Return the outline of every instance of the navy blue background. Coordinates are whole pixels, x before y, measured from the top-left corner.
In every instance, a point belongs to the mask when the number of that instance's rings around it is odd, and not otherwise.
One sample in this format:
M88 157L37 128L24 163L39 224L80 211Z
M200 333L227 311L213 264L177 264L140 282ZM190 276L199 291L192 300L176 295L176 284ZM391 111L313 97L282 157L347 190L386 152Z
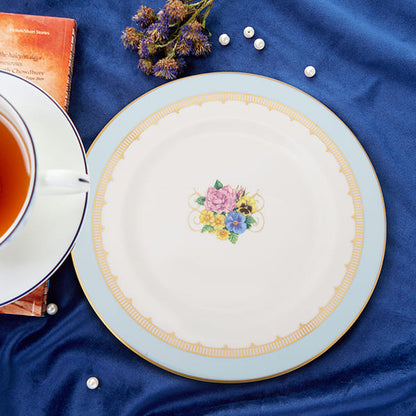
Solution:
M374 165L384 193L388 225L386 254L380 279L368 306L349 332L331 349L313 362L291 373L269 380L247 384L225 385L195 381L166 372L138 357L111 335L90 307L78 283L71 260L67 260L51 280L49 301L57 303L60 309L56 316L43 318L0 316L0 415L240 415L389 415L416 415L416 269L414 265L416 246L416 93L416 2L401 0L375 0L363 2L344 0L216 0L207 24L212 32L213 50L209 57L191 62L188 75L214 71L241 71L269 76L296 86L323 102L347 124L363 145ZM119 36L141 3L129 0L119 2L106 0L46 0L0 0L0 11L70 17L78 21L78 34L69 114L77 127L87 149L99 132L114 115L135 98L166 81L146 76L136 69L137 59L134 53L123 49ZM253 40L244 39L242 31L249 24L266 43L266 48L260 53L253 48ZM100 389L88 390L85 384L89 376L99 377ZM219 46L217 39L225 31L232 38L229 47ZM302 74L308 64L316 66L317 75L310 80ZM162 1L148 0L147 5L158 8Z

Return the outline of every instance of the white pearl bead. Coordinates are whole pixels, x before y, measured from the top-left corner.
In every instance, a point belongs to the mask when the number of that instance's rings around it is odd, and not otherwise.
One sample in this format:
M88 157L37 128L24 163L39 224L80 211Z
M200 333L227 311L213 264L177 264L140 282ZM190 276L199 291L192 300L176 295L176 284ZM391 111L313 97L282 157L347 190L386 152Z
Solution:
M244 29L243 33L246 38L252 38L254 36L255 32L254 28L249 26Z
M88 388L92 390L97 388L99 385L99 380L95 377L91 377L87 380L86 384Z
M259 38L254 41L254 46L256 50L262 50L265 46L265 41L263 39Z
M316 69L312 66L308 66L304 69L304 73L306 77L310 78L314 77L316 73Z
M224 33L219 36L219 43L224 46L228 45L230 42L230 37L226 34Z
M55 315L58 311L58 307L55 303L51 303L47 305L46 311L48 315Z

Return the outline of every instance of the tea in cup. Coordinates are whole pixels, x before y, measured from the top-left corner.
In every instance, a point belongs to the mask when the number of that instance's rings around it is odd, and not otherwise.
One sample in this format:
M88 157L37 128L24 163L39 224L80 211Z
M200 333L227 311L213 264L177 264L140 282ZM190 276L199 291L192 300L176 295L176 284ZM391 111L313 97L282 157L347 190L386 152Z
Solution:
M15 107L4 97L0 94L0 246L14 237L30 215L30 209L39 193L46 191L50 193L70 193L87 192L89 182L88 177L85 173L68 170L48 170L41 173L37 167L36 148L35 142L27 125Z

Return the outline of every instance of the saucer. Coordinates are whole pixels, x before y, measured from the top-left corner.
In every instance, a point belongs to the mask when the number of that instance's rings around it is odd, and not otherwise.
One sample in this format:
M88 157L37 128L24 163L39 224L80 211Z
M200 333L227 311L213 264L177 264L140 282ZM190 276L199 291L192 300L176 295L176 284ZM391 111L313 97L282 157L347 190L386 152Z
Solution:
M83 221L87 202L87 194L55 195L43 195L39 194L36 199L26 225L6 247L0 249L0 306L13 302L29 293L51 276L70 253ZM37 152L37 161L40 172L50 169L67 169L87 173L86 159L83 146L77 130L64 110L44 91L30 82L8 72L0 71L0 91L15 107L25 120L33 136Z
M225 382L255 381L285 373L306 364L326 351L348 330L363 310L376 284L384 255L386 222L382 193L374 169L359 142L344 123L321 103L300 90L278 81L254 75L233 73L212 73L185 78L165 84L132 102L110 121L89 149L88 158L91 179L90 204L72 257L81 285L94 310L113 334L141 357L169 371L195 379Z

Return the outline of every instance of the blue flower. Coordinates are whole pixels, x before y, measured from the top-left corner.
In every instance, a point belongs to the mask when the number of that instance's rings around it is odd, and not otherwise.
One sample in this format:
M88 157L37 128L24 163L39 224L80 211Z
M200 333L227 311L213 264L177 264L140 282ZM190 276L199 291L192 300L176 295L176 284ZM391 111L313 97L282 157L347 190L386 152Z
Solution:
M233 211L229 213L225 219L225 225L228 230L236 234L241 234L246 231L247 227L247 225L245 222L245 217L244 215L234 211Z

